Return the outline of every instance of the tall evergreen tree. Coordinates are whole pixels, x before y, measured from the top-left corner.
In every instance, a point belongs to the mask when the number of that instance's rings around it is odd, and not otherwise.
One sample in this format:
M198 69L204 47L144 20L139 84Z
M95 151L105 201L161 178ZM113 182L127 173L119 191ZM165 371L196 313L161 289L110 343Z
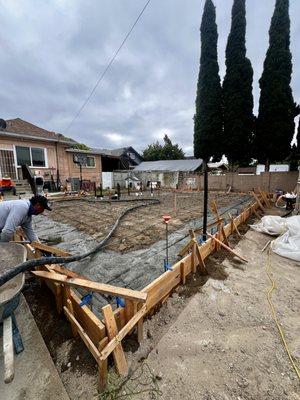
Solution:
M248 165L253 155L252 146L253 127L254 123L253 110L253 100L252 91L253 71L250 60L246 56L246 17L245 0L234 0L232 11L232 15L231 30L228 39L226 50L226 74L224 78L223 85L224 115L224 150L230 164Z
M211 156L215 159L220 159L222 155L222 119L221 88L217 52L217 42L218 38L215 7L211 0L206 0L200 29L201 35L201 47L200 68L197 87L196 106L196 112L194 118L194 156L208 161Z
M299 162L300 160L300 119L299 117L298 128L296 137L297 143L297 153L299 157Z
M292 71L292 56L290 50L290 29L289 6L289 0L276 0L275 9L272 18L269 33L269 46L264 64L264 68L262 76L259 82L261 91L260 95L259 110L255 142L256 156L259 162L266 163L268 168L270 161L282 161L289 155L290 149L290 144L294 134L294 119L297 113L290 84Z

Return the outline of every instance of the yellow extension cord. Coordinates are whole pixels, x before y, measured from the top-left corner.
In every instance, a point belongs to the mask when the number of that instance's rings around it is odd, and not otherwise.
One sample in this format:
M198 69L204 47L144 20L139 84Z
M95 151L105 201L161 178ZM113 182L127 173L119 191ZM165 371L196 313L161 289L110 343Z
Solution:
M297 375L299 380L300 380L300 371L295 362L287 344L284 333L278 321L276 313L274 306L272 302L272 293L276 288L276 283L272 277L271 272L271 250L269 247L268 252L268 254L265 267L266 267L266 273L271 284L271 286L267 291L267 296L269 305L275 322L278 330L279 332L284 346L291 363Z

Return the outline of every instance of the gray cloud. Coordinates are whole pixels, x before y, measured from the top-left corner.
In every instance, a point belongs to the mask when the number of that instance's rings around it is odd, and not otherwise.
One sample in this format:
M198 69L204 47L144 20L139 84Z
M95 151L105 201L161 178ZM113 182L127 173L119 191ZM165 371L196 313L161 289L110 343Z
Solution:
M192 153L194 105L200 53L199 29L204 0L166 0L162 1L152 0L148 8L109 72L86 107L67 133L66 128L87 96L144 4L145 0L50 0L43 2L36 0L10 1L0 0L1 12L0 40L1 50L0 74L2 83L0 96L1 118L22 118L47 129L64 133L91 146L100 147L117 147L123 145L132 145L140 150L166 132L190 154ZM247 0L247 44L248 54L254 69L254 83L255 111L257 111L259 93L258 80L261 74L268 43L268 31L275 1ZM292 25L291 40L294 69L292 84L295 100L300 102L300 55L295 46L300 37L300 3L296 0L291 0L290 13ZM221 77L225 74L224 58L225 48L230 26L231 0L215 0L219 37L219 60Z

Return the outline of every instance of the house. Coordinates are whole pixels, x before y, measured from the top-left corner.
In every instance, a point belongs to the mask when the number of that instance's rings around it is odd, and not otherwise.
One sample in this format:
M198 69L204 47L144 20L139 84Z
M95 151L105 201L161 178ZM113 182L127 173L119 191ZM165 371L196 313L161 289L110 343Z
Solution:
M133 171L136 177L142 181L143 187L149 187L151 182L156 182L157 186L169 188L173 188L180 187L189 175L200 171L202 166L202 159L190 159L192 160L183 159L181 160L171 160L149 161L145 161L136 166ZM126 177L127 171L114 171L114 184L118 183L124 187L124 181Z
M132 147L125 147L109 150L111 149L93 149L98 151L102 154L103 162L103 171L112 171L116 169L131 169L140 164L143 160L142 156ZM118 162L110 166L113 158Z
M102 180L103 188L111 188L116 187L117 183L124 187L124 179L128 176L127 171L124 175L120 182L115 182L114 179L114 171L118 171L131 170L143 161L143 159L139 153L132 147L131 147L126 147L114 149L94 149L92 150L100 154L101 154L102 166Z
M138 177L133 174L131 174L131 175L125 178L125 185L127 189L128 187L132 189L140 190L141 186L141 181Z
M79 155L85 152L81 150L70 150L71 147L77 145L76 141L61 134L43 129L29 122L17 118L8 120L0 120L0 177L8 175L15 180L19 180L23 179L23 175L21 166L27 164L34 175L42 176L47 183L51 183L59 186L59 183L64 184L66 180L78 180L81 178L80 173L81 168L82 180L94 180L99 185L101 181L101 155L90 151L86 156L86 164L80 168L79 164L74 163L74 155Z

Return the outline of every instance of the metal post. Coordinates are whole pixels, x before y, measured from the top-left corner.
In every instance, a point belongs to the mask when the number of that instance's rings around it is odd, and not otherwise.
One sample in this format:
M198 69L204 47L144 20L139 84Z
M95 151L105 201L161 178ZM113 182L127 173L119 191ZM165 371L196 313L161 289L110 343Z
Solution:
M83 164L79 163L80 171L80 191L82 188L82 165Z
M164 224L166 225L166 261L167 265L169 264L168 257L168 223Z
M166 257L164 261L164 267L165 271L169 270L173 270L172 269L169 264L169 260L168 258L169 254L168 249L168 225L171 218L169 215L164 215L163 218L164 222L166 226L166 240L165 238L166 244Z
M207 221L208 201L208 175L207 162L203 160L204 183L204 196L203 215L203 238L206 242L207 236Z
M300 212L300 167L298 167L299 173L297 185L297 193L296 204L295 208L297 216Z
M101 199L103 196L102 187L102 183L100 183L100 195Z

